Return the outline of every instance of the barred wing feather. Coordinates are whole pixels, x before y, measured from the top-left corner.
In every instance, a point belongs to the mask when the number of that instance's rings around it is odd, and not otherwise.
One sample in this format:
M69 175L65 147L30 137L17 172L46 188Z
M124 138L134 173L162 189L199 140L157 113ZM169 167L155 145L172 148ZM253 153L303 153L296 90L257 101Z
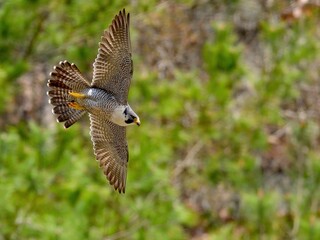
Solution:
M90 127L91 140L92 140L97 161L99 161L100 165L104 172L111 185L120 193L124 193L126 185L127 166L128 158L128 150L126 138L126 131L125 127L119 126L107 120L102 120L97 116L90 114L89 113L91 126Z
M99 44L98 54L93 65L94 67L94 72L93 76L92 87L96 87L104 89L114 94L120 104L126 104L133 70L133 67L131 57L131 48L129 28L129 14L126 14L124 8L114 19L108 29L104 31L104 33Z

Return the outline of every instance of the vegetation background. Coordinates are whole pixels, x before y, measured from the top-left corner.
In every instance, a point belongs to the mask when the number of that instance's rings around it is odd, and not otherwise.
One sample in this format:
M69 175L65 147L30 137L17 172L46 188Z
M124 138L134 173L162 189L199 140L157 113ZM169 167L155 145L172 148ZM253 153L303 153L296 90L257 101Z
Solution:
M223 239L320 239L320 77L320 34L319 1L251 0L178 0L174 1L76 0L47 1L43 0L0 0L0 239ZM54 120L46 95L48 75L54 65L65 59L76 64L90 80L100 36L115 15L124 7L131 13L131 33L133 49L134 73L129 101L142 120L142 126L128 128L130 156L126 195L120 195L110 187L94 159L87 118L66 130Z

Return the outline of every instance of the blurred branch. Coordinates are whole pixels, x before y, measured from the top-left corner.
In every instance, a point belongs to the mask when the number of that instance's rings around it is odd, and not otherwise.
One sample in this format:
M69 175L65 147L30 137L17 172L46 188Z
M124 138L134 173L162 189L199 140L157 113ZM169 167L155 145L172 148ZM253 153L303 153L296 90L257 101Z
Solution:
M126 239L130 236L132 236L134 232L138 231L141 227L143 227L147 225L146 221L139 221L139 216L137 215L131 220L136 224L129 229L124 231L120 231L116 233L111 236L104 239L105 240L113 240L122 239Z
M46 9L40 11L39 17L33 32L22 55L22 59L26 59L30 56L33 51L34 47L36 44L37 37L39 36L42 30L44 23L48 17L49 15L49 11Z
M174 169L174 178L176 179L183 171L191 166L195 166L194 161L197 154L202 148L204 144L203 145L202 141L198 141L191 147L186 156L184 159L177 161L176 165Z

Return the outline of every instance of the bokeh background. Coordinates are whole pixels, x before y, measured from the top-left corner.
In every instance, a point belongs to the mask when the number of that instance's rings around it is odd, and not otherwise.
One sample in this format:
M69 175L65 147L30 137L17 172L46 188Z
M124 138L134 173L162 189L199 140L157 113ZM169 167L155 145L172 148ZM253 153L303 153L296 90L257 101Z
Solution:
M178 0L174 1L76 0L47 1L43 0L0 0L0 239L193 239L197 240L220 239L320 239L320 48L320 28L319 1L251 0ZM142 126L127 128L130 154L126 194L121 196L110 187L94 159L87 117L67 130L55 121L48 103L46 81L53 66L66 59L77 64L87 78L91 80L93 63L102 31L110 24L113 17L124 7L131 13L131 34L133 49L134 73L128 101L141 118Z

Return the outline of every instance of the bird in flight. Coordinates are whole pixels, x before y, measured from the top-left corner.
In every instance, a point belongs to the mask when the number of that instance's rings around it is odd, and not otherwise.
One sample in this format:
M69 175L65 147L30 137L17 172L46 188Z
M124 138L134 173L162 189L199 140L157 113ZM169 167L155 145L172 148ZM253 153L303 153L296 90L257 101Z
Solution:
M133 71L133 66L131 56L131 48L129 28L130 18L129 14L124 9L115 16L111 24L104 32L100 42L97 56L93 65L93 78L91 84L86 80L74 63L63 61L58 64L50 74L50 78L48 81L49 92L48 90L49 103L53 105L53 112L56 116L58 122L64 122L64 127L68 128L80 119L84 114L88 113L90 120L90 133L93 144L94 154L109 182L119 193L125 193L127 171L128 153L128 148L126 138L126 126L135 124L140 126L140 121L138 116L132 109L128 103L128 94Z

